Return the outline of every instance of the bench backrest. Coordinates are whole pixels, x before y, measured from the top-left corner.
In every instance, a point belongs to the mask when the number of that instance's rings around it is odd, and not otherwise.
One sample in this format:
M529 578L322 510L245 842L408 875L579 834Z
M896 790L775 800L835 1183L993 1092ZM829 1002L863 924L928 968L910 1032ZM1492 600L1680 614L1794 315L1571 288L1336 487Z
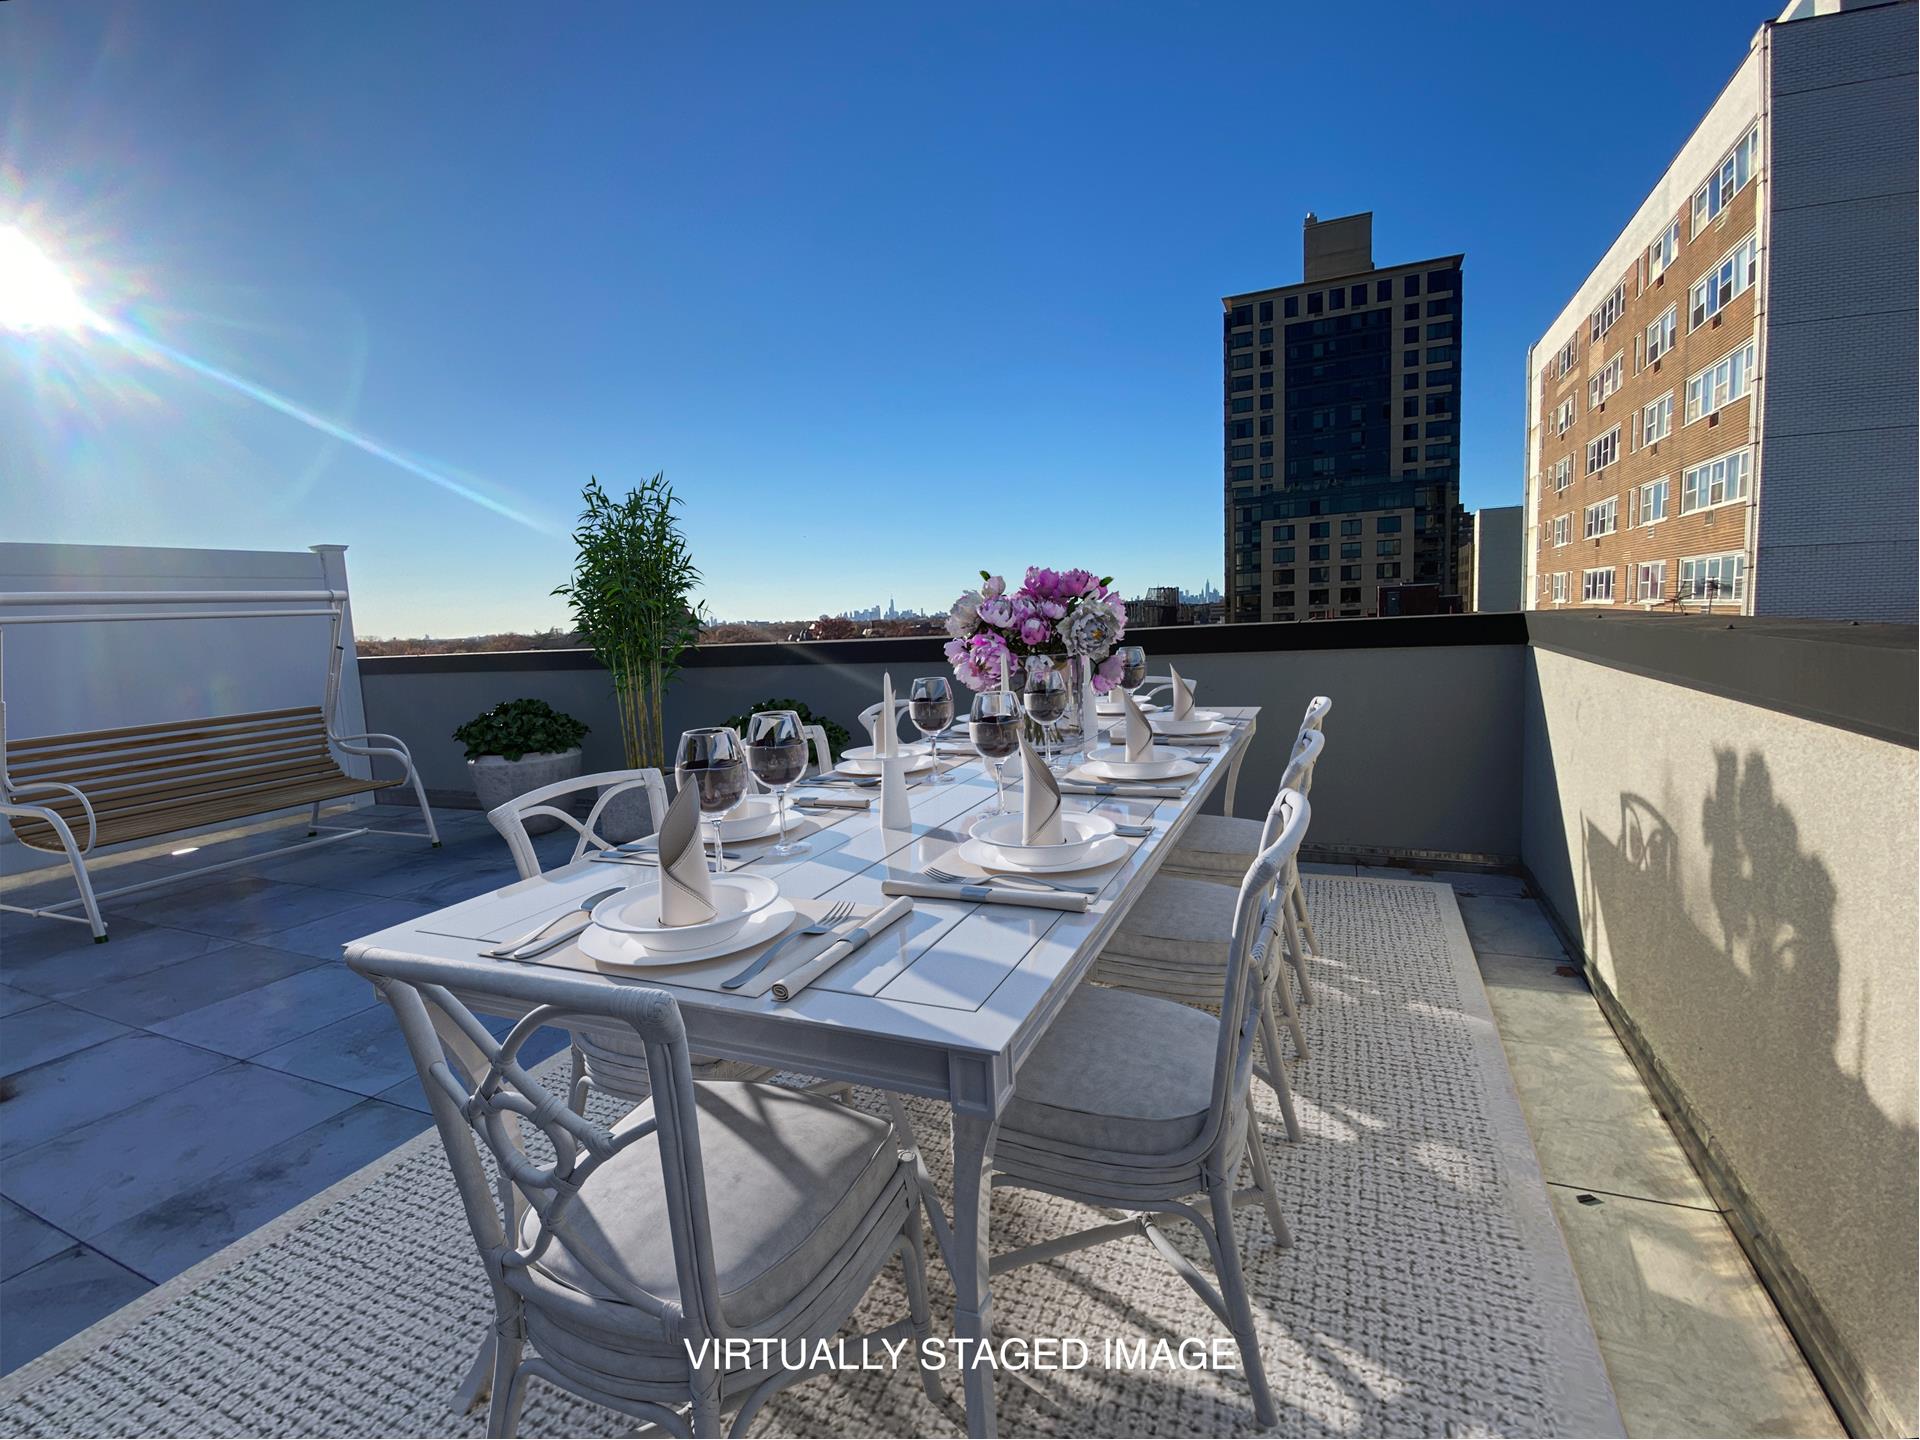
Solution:
M314 706L7 741L6 772L14 786L53 780L78 787L101 815L159 815L170 810L191 808L214 795L236 797L282 791L309 781L338 778L343 774L329 748L323 710ZM57 800L34 800L64 810Z

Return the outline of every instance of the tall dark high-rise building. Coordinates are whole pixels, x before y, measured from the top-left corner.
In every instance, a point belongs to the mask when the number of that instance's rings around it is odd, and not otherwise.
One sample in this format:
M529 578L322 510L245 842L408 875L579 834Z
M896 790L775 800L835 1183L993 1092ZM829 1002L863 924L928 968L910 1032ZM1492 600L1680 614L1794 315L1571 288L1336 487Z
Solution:
M1364 616L1382 614L1381 589L1407 585L1433 586L1443 598L1458 594L1461 295L1461 254L1377 268L1372 259L1372 216L1370 212L1322 221L1310 214L1305 221L1303 282L1223 298L1224 452L1226 617L1231 622Z

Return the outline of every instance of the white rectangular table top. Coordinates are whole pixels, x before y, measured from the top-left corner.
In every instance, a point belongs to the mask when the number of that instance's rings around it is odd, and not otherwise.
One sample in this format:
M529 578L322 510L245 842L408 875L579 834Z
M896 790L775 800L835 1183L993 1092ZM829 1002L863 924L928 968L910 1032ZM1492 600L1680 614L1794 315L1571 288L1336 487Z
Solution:
M1072 992L1180 833L1252 742L1257 706L1220 712L1249 721L1229 741L1193 756L1203 767L1181 799L1066 796L1069 808L1093 808L1133 823L1152 822L1155 831L1110 870L1060 877L1103 886L1085 914L959 901L916 899L912 917L889 930L788 1003L668 984L644 974L595 977L607 984L651 984L675 994L693 1051L944 1099L974 1114L994 1116L1003 1108L1019 1064ZM737 867L777 877L784 894L884 904L881 883L936 867L966 838L966 827L992 798L995 786L977 759L953 771L954 784L917 784L911 791L912 831L882 829L878 810L820 813L811 854L780 862L763 854ZM484 935L520 934L595 890L638 879L619 866L583 860L353 941L347 955L466 962L481 972L509 962L480 958Z

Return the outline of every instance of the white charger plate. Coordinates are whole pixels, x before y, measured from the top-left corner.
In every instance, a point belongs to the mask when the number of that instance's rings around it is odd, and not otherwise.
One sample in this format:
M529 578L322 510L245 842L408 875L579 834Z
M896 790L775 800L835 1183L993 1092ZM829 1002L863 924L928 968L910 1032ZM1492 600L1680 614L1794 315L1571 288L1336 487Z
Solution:
M1009 858L999 848L971 838L956 849L956 855L982 869L1010 873L1051 874L1072 872L1103 867L1125 858L1130 853L1126 838L1111 834L1096 841L1085 856L1070 860L1039 864L1022 863Z
M639 969L649 969L684 965L734 954L775 939L789 929L796 913L792 904L783 899L753 915L733 934L687 950L663 951L649 950L636 935L593 925L577 941L582 952L599 963Z
M856 746L842 751L838 767L843 773L861 775L880 775L881 763L871 746ZM901 744L898 753L905 760L908 774L931 768L934 762L930 751L923 745L911 745Z
M1221 735L1230 734L1234 728L1217 718L1179 722L1174 721L1168 716L1149 717L1149 724L1156 734L1174 738L1207 735Z
M1113 835L1116 823L1107 816L1084 812L1063 812L1061 816L1063 833L1070 837L1061 844L1042 846L1022 844L1024 817L1018 813L979 817L969 827L969 835L1020 864L1085 863L1084 858L1100 840Z
M664 926L659 919L660 883L658 877L604 900L592 910L591 919L596 926L633 935L650 952L678 955L703 945L727 939L740 931L755 914L781 901L777 882L766 876L733 874L712 876L711 883L718 915L712 920L684 926Z
M1103 717L1112 717L1123 716L1126 712L1124 703L1110 696L1099 699L1096 712ZM1155 713L1165 708L1155 702L1135 700L1138 707L1145 714Z
M1155 759L1144 762L1127 761L1125 745L1101 746L1090 752L1085 763L1088 770L1103 779L1120 781L1135 780L1158 780L1186 778L1199 773L1201 765L1178 752L1158 746L1154 746Z

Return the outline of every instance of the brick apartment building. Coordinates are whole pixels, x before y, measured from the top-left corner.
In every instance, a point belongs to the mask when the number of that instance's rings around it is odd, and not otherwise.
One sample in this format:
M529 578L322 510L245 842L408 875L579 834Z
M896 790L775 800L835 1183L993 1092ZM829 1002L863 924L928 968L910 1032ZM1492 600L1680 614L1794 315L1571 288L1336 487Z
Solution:
M1840 6L1832 0L1799 0L1756 34L1746 59L1654 190L1549 331L1528 352L1527 608L1602 606L1912 622L1915 617L1916 557L1915 4Z

